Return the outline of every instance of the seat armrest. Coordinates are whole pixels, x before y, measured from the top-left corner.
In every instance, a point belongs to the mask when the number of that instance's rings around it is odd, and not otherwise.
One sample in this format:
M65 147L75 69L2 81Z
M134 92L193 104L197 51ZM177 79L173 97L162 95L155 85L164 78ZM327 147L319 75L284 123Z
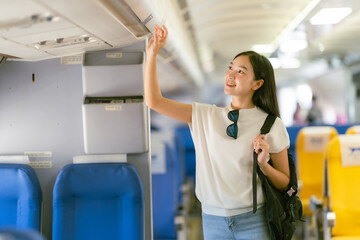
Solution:
M326 220L327 224L327 226L331 228L335 226L336 215L335 212L334 212L330 210L325 212L324 210L324 216Z
M323 224L324 220L323 219L324 214L323 213L323 203L315 196L311 196L309 200L309 208L312 210L313 214L313 220L315 224L315 235L317 236L316 239L324 239Z
M332 211L328 208L324 208L323 211L323 234L324 240L330 240L331 238L331 230L335 225L335 212Z
M316 224L316 234L318 237L318 239L323 239L327 240L327 239L331 240L331 228L335 226L335 213L328 208L326 202L322 203L316 196L311 196L309 206L310 208L314 213Z

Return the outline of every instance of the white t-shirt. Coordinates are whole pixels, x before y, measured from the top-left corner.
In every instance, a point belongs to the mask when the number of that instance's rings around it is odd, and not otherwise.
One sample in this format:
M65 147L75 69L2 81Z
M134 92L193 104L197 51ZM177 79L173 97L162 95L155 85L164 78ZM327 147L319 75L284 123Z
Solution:
M220 216L232 216L251 211L252 209L252 199L253 139L258 135L267 115L264 111L256 107L249 109L239 109L238 128L237 140L225 134L227 126L233 123L227 116L229 111L234 110L229 107L221 108L214 105L192 103L192 123L189 125L196 151L196 194L202 205L203 213ZM270 148L269 153L277 153L288 147L290 142L288 134L285 126L281 119L277 118L269 133L265 136ZM260 181L258 177L257 186L257 201L259 206L263 205L264 200Z

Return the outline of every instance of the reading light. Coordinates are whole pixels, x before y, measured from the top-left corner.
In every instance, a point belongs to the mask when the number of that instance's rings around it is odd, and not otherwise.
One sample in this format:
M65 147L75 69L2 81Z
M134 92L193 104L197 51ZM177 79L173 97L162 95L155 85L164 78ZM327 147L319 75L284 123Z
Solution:
M293 31L305 18L319 3L322 0L311 0L301 12L284 28L279 35L275 38L271 44L272 45L273 45L276 49L279 44L281 39L283 38Z
M18 20L10 21L2 23L0 23L0 30L4 29L8 30L14 28L25 28L30 27L36 24L47 22L51 22L58 21L59 19L59 17L50 15L48 13L44 13L42 14L36 14L29 16L31 17L26 17Z
M99 0L100 5L120 23L131 33L138 39L145 37L151 33L145 24L149 22L154 17L150 14L145 20L141 21L128 4L123 0Z
M310 19L310 23L313 25L318 25L333 24L337 24L352 12L352 8L346 7L348 8L324 8L322 9L315 15Z
M65 38L59 38L52 40L47 40L43 41L33 44L34 47L41 50L55 48L68 46L81 44L85 44L93 42L97 41L96 40L95 38L87 36L88 35L84 35L80 36L76 36Z

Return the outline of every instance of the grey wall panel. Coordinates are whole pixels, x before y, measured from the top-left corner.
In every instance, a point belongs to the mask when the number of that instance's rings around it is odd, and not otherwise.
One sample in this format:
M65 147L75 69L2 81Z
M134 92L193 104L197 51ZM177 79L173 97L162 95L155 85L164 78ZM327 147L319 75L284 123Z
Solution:
M85 152L92 154L130 153L139 153L148 151L148 144L146 131L147 125L146 123L147 109L142 101L138 103L116 104L83 104L83 111L84 137ZM121 107L121 110L106 110L107 107Z
M82 114L83 93L82 84L82 74L81 65L61 65L59 59L55 59L37 62L6 62L0 66L0 155L21 154L28 152L39 152L45 154L38 156L30 156L30 162L40 161L45 163L52 162L52 168L35 168L43 193L43 210L42 231L45 237L50 240L52 232L52 190L57 175L62 167L72 162L73 156L84 155L84 146ZM145 194L145 233L146 239L152 239L151 206L151 192L150 158L148 152L141 154L130 154L127 161L134 165L138 170L143 181ZM35 81L31 78L34 73Z
M0 153L15 153L22 150L32 150L43 151L52 146L61 144L57 149L69 148L76 151L82 151L82 146L73 142L81 142L82 132L81 109L82 98L81 69L79 65L68 66L59 64L59 60L51 60L34 63L14 62L7 62L0 67L0 110L1 118ZM35 82L32 81L32 74L35 74ZM35 136L37 140L34 141Z
M29 63L25 62L7 62L0 66L0 154L4 155L11 154L24 154L24 152L51 152L51 157L30 157L30 161L51 161L52 168L35 168L43 193L43 212L42 225L43 233L47 239L51 239L52 215L52 191L55 180L58 173L64 165L71 163L73 155L80 155L84 153L83 140L82 115L81 111L82 99L81 65L61 65L59 59ZM35 81L31 78L34 73Z

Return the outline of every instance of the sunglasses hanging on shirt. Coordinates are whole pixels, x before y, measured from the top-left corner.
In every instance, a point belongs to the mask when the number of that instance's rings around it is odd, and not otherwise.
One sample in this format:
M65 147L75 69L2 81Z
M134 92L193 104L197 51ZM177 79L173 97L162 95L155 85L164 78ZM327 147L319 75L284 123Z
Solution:
M231 110L233 111L229 111L228 115L228 119L235 123L230 124L227 128L226 131L227 135L235 139L237 138L238 128L237 123L239 116L239 110Z

